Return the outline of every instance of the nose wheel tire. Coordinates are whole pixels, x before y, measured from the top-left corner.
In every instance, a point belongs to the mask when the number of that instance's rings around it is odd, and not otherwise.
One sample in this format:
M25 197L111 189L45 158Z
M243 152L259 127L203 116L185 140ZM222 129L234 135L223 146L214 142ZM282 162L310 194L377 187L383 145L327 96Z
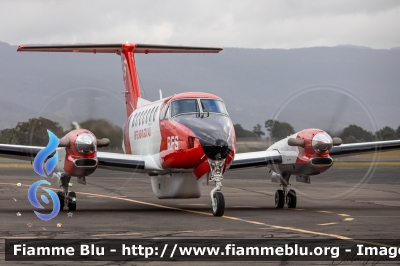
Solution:
M284 194L283 190L277 190L275 194L275 207L278 208L283 208L284 206L285 201L284 200Z
M216 192L214 195L214 200L215 204L216 205L212 206L212 212L214 216L221 216L224 214L225 204L224 197L222 193L220 192Z
M296 208L297 202L297 198L296 193L293 189L289 190L287 197L288 197L288 203L287 201L288 208Z
M60 211L62 211L64 207L64 196L62 192L57 192L57 195L59 199L60 205Z
M76 193L71 191L71 192L68 193L68 208L71 212L72 211L76 210Z

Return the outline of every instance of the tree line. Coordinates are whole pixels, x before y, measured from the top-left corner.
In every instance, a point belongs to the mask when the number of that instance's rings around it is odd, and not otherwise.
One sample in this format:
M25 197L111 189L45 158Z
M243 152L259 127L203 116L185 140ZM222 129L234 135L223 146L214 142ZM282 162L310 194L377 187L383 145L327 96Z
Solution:
M46 146L48 142L47 128L53 132L56 136L60 138L75 128L72 124L70 129L64 130L59 123L43 117L32 118L25 122L18 122L14 128L8 128L0 131L0 143L5 144L27 145L36 146ZM334 136L341 137L344 143L349 143L364 142L380 140L393 140L400 139L400 126L396 129L386 126L376 132L370 132L356 125L350 125ZM115 125L104 119L91 119L83 121L79 124L81 128L87 129L94 133L97 138L109 138L111 143L109 147L106 147L102 149L121 152L122 150L121 145L123 136L121 127ZM277 141L295 133L294 128L288 123L270 119L265 122L264 126L272 141ZM246 130L239 124L234 124L235 133L237 138L250 138L261 139L265 134L260 123L253 127L253 130Z
M64 130L62 126L59 123L43 117L32 118L25 122L18 122L14 128L8 128L0 131L0 143L7 144L38 146L46 146L48 143L48 138L47 129L53 132L58 138L61 138L76 127L72 124L70 129ZM100 148L103 150L109 150L118 152L122 151L122 128L111 123L104 119L89 119L78 124L81 128L89 130L94 133L98 139L105 138L109 138L111 143L109 147Z
M362 142L391 140L395 140L400 139L400 126L396 129L386 126L379 130L375 132L371 132L366 130L359 126L355 125L350 125L345 128L338 134L334 134L327 132L333 137L341 137L344 143L353 143ZM273 141L277 141L295 133L294 128L288 123L270 119L265 122L264 128L269 132L270 137ZM254 138L261 139L265 134L260 124L253 127L253 130L247 130L243 128L239 123L234 125L236 136L238 138Z

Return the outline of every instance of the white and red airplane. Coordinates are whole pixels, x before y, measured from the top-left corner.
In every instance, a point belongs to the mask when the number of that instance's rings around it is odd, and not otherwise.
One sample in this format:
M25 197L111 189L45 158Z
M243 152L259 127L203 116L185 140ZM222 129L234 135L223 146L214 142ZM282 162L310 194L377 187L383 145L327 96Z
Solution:
M297 203L296 192L290 188L289 180L292 175L296 175L296 181L310 183L310 176L319 174L329 169L333 163L333 157L400 149L400 141L387 141L351 144L343 144L340 138L332 138L321 129L306 129L292 135L274 144L265 151L235 154L236 141L234 128L222 99L215 95L199 92L186 92L151 102L141 98L134 56L135 53L219 53L223 48L172 46L125 43L121 44L87 45L19 46L17 51L42 52L65 52L114 53L121 56L125 93L127 119L123 129L124 134L123 143L124 154L120 154L96 151L98 147L106 146L110 143L108 139L97 140L92 132L82 129L73 130L61 139L58 150L59 160L54 172L60 177L62 192L58 193L62 210L66 205L71 210L76 210L75 192L68 192L68 184L72 176L76 176L79 183L86 184L86 177L99 168L142 173L150 176L153 193L159 198L197 198L201 196L202 186L202 177L206 176L207 182L215 182L215 188L210 191L213 216L223 216L225 203L221 190L223 173L228 170L255 167L269 167L272 172L272 178L283 186L275 194L275 208L283 208L285 204L290 208L295 208ZM32 160L43 147L0 144L0 156L28 160Z

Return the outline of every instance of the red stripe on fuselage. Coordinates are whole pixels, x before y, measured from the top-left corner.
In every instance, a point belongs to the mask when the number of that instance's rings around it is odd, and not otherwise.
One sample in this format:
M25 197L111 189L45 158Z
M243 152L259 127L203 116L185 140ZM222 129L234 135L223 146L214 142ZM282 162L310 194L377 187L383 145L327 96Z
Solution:
M160 147L160 154L162 167L166 169L170 168L193 169L200 165L203 161L207 159L201 146L199 141L191 130L182 124L169 120L162 120L160 123L160 130L162 139ZM193 148L188 143L189 136L194 138Z

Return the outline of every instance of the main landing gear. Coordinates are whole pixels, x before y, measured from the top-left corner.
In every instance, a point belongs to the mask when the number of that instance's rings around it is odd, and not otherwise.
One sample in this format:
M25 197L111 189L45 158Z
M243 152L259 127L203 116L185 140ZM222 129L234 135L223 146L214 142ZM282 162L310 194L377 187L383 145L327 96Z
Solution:
M296 192L292 189L287 190L289 186L291 186L289 182L290 176L290 174L284 174L283 172L280 178L280 183L283 189L280 189L276 191L275 196L275 207L278 208L283 208L285 204L285 202L289 209L290 208L296 208L297 203L297 199Z
M68 193L69 186L69 182L71 178L72 177L64 174L60 176L60 186L62 187L63 191L61 192L57 192L58 197L60 202L60 210L61 212L66 205L71 212L72 211L76 210L76 193L72 191Z
M210 167L210 171L209 176L207 180L207 184L209 182L215 182L215 187L211 192L210 191L212 212L214 216L222 216L224 213L225 207L225 203L223 194L220 192L221 190L222 185L221 180L223 179L222 174L223 169L225 161L225 159L217 160L208 159L208 162Z

